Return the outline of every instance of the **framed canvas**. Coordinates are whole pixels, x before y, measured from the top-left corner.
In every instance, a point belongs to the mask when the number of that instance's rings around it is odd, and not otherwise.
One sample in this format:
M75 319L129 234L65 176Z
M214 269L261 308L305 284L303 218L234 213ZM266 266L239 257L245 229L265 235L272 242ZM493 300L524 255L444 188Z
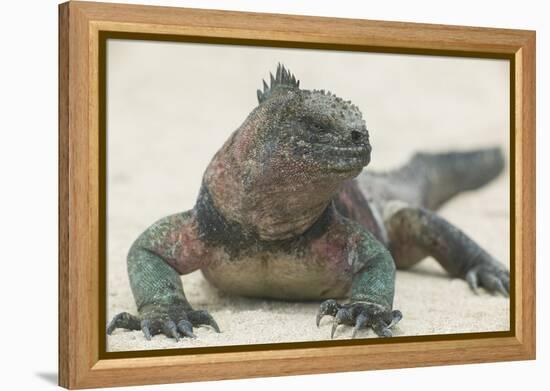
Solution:
M59 5L59 383L66 388L85 388L530 359L535 359L535 35L532 31L81 2L70 2Z

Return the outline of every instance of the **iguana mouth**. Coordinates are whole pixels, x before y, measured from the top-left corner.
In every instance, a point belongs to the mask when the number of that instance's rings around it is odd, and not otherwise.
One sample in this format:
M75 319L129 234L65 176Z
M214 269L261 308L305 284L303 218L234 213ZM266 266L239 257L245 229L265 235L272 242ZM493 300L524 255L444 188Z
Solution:
M370 162L371 145L366 144L351 146L336 146L324 144L311 144L312 148L316 151L315 155L319 157L319 161L324 163L329 171L346 172L355 171L364 167Z

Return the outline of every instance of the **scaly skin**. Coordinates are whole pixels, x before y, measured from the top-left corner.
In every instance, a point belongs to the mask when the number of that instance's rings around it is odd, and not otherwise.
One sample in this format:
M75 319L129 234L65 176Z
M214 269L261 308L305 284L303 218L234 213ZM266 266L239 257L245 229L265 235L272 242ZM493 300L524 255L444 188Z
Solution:
M339 324L354 325L352 338L360 328L371 327L378 336L392 336L391 328L402 318L401 312L393 309L395 264L392 254L402 254L406 244L415 243L424 250L431 250L432 240L439 239L446 251L439 251L440 262L450 265L449 270L459 270L472 285L479 281L487 288L495 287L495 273L491 274L491 283L484 283L494 263L480 261L476 254L477 245L464 235L458 235L439 218L425 220L411 205L394 207L393 200L409 201L406 197L399 197L400 188L391 182L399 175L379 176L380 187L372 189L353 180L370 161L369 135L359 109L328 92L302 90L294 76L279 64L276 75L258 94L259 104L216 154L204 174L202 187L195 206L192 210L163 218L146 230L132 245L127 258L130 283L139 312L137 316L124 312L114 317L106 329L109 335L117 328L142 330L147 339L161 333L173 338L194 337L193 326L208 325L219 332L216 322L206 311L194 310L185 297L180 275L199 269L212 284L231 294L290 300L323 300L316 320L318 327L323 315L334 316L332 336ZM464 188L461 184L449 194L428 178L420 178L437 190L418 189L404 181L408 197L443 201ZM466 247L467 261L453 255L450 250L461 252ZM347 304L336 303L337 298L350 298Z

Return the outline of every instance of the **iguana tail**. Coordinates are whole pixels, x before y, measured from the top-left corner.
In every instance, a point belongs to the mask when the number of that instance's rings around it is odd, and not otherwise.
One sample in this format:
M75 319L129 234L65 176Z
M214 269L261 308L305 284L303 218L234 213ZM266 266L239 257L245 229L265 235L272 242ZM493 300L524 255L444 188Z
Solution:
M433 153L418 153L414 155L408 164L398 170L398 176L413 178L419 187L421 203L427 208L434 210L462 191L473 190L486 184L495 178L504 170L504 158L501 148L494 148L482 149L463 152Z

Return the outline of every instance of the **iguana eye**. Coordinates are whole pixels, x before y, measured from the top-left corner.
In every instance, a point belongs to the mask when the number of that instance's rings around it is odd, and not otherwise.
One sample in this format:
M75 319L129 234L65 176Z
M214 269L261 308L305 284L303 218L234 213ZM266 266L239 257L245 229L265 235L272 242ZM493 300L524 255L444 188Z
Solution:
M310 123L309 124L309 130L315 133L326 133L331 131L331 127L327 124L325 123L312 122Z
M363 134L361 132L353 130L351 133L351 137L353 142L358 142L363 138Z

